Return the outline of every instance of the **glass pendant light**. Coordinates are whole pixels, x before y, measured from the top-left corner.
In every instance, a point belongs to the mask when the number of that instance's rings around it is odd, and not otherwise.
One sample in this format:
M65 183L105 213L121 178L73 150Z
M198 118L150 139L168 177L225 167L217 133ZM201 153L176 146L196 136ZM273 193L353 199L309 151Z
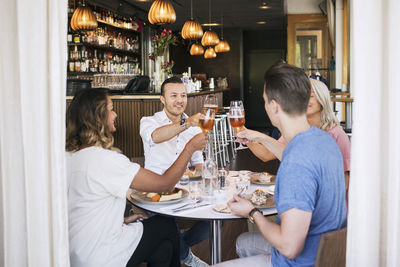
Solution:
M215 58L216 56L215 50L211 47L210 47L208 48L207 48L204 54L204 58L207 59Z
M201 26L198 22L193 19L193 5L192 1L194 0L191 0L191 16L190 20L187 20L184 25L181 31L182 38L185 39L198 39L202 37L203 33L202 27Z
M213 46L218 44L219 43L219 39L217 34L213 31L211 31L211 27L209 27L209 30L205 32L202 38L201 42L203 46ZM211 24L211 0L209 0L209 24ZM214 52L214 49L213 50Z
M204 48L200 45L196 43L194 43L191 47L190 51L190 55L202 55L204 52Z
M171 3L167 0L155 0L152 5L149 11L148 15L148 19L151 24L159 25L170 24L174 23L176 20L176 14L174 9Z
M223 16L221 13L221 39L219 43L215 46L215 52L219 53L228 52L230 51L230 47L228 42L223 38Z
M75 31L80 30L92 30L97 28L98 24L97 25L97 20L92 11L89 7L85 5L84 1L82 5L77 8L76 8L72 16L70 24L71 28Z

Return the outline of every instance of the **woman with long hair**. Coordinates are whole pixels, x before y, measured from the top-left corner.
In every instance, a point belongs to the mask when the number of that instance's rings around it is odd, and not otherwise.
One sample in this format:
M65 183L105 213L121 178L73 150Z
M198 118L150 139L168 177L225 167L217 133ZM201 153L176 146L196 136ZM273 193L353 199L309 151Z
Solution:
M309 124L326 131L334 138L340 149L342 154L346 183L346 191L348 188L349 175L350 167L350 142L348 137L340 125L332 109L329 91L325 84L320 81L314 79L310 79L311 93L307 111L307 119ZM245 143L256 156L265 162L277 158L281 160L283 151L287 144L283 137L276 140L269 136L253 130L245 129L237 134L239 141Z
M190 140L176 161L162 176L142 168L137 164L132 162L115 147L112 133L116 131L115 122L117 115L113 109L113 104L106 90L100 89L89 89L78 92L75 96L67 110L66 148L67 154L68 199L70 254L71 266L77 267L106 266L114 267L137 266L144 261L148 262L150 266L180 266L179 255L179 239L177 227L173 219L159 216L155 216L145 219L138 215L124 217L127 190L131 188L143 191L168 192L172 190L184 172L193 152L200 150L205 146L207 138L205 134L199 134Z

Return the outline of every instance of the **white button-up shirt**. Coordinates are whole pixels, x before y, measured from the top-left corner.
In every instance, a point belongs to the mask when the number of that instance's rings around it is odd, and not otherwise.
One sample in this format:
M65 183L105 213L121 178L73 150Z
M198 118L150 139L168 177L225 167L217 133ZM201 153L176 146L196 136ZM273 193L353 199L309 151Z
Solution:
M140 122L140 134L143 142L145 161L145 168L159 174L163 174L175 161L183 150L186 144L192 137L201 132L200 127L190 127L167 141L156 144L152 139L152 134L157 128L173 123L166 114L164 110L156 113L152 116L142 118ZM192 165L203 163L203 158L202 151L196 151L192 156L190 163ZM188 117L185 113L184 117Z

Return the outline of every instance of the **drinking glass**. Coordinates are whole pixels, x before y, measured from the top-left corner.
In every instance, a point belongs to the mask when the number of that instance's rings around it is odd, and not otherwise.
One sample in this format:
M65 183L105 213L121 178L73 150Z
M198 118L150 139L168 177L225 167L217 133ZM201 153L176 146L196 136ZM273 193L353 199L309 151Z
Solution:
M203 192L204 185L203 180L199 179L201 180L194 180L189 182L189 195L191 199L197 201L195 200L200 200L202 196Z
M243 103L241 100L230 101L230 103L229 120L231 125L234 129L236 133L241 131L245 123L245 113ZM241 142L240 144L236 149L238 150L245 149L248 147L244 147Z
M237 193L239 193L242 195L246 193L249 188L250 184L250 177L247 175L240 175L239 177L235 178L235 182Z
M199 121L199 126L202 130L203 132L208 133L212 128L214 124L215 118L215 110L213 109L205 109L203 113L204 117L202 117Z
M208 109L213 109L215 112L216 115L218 112L218 99L216 95L212 94L206 96L203 107L203 113L206 113Z

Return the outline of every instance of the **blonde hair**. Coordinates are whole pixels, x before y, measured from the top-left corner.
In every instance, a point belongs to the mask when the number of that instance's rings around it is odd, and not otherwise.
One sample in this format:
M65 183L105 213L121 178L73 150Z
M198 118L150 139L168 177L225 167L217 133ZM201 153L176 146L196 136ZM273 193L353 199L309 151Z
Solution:
M313 79L310 78L311 85L314 91L314 93L318 102L320 103L321 107L321 122L320 127L321 129L326 131L340 124L334 113L332 109L330 95L329 91L327 87L323 82Z
M66 118L66 150L70 152L74 152L78 150L83 146L99 146L107 149L120 151L113 147L114 139L112 134L108 128L107 119L108 113L107 109L108 91L105 89L89 89L87 90L83 90L78 92L73 99L68 108Z

